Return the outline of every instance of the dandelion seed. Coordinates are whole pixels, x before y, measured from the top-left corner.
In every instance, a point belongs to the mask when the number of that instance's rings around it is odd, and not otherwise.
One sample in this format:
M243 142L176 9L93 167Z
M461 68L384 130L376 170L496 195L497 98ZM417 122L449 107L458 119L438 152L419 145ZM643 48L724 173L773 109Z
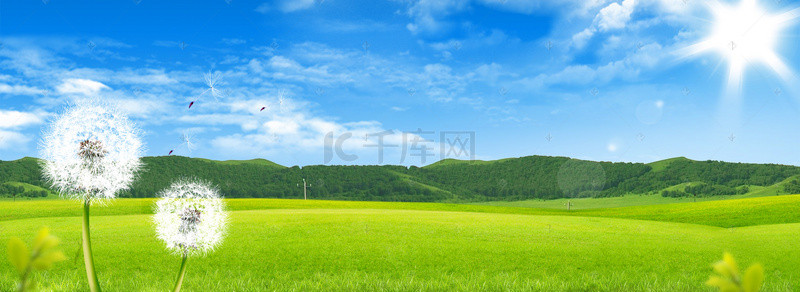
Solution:
M194 137L187 133L183 133L180 139L183 146L185 146L190 153L195 149Z
M219 98L225 97L225 92L219 89L217 86L221 84L222 78L221 73L217 71L212 73L210 72L204 75L205 83L208 88L199 95L202 96L209 92L218 102Z
M282 113L284 110L283 106L286 101L285 96L285 92L286 91L283 90L279 91L279 109Z

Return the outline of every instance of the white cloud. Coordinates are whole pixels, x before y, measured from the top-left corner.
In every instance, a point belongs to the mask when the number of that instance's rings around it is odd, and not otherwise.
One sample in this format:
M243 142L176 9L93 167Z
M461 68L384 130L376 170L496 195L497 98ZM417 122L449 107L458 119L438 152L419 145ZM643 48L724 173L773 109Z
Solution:
M469 0L419 0L409 7L407 13L415 20L411 23L407 24L406 28L414 34L425 33L440 33L447 24L440 21L439 18L464 10L468 7Z
M43 93L43 90L38 88L22 85L12 85L0 83L0 93L14 95L39 95Z
M530 90L540 90L552 85L591 85L598 86L618 79L632 81L639 77L642 71L654 68L659 64L663 64L665 59L670 58L669 50L664 48L658 43L643 44L638 51L630 53L619 59L594 67L586 65L571 65L564 68L557 72L549 74L540 74L532 78L523 78L515 81L514 83Z
M42 124L44 120L46 114L42 112L24 112L9 110L4 110L0 109L0 129L4 129L19 128L33 125Z
M572 40L575 47L580 48L584 47L587 42L593 37L594 33L594 32L591 28L587 28L582 31L572 36Z
M237 45L241 45L246 43L247 41L242 39L234 38L223 38L221 41L222 43L230 46Z
M255 58L250 60L242 69L247 70L258 76L288 82L295 82L307 84L310 83L318 85L327 85L348 83L352 81L350 74L340 68L333 73L329 64L317 64L310 66L305 66L293 59L283 56L274 56L265 62L263 59ZM255 82L261 82L260 80Z
M47 114L41 111L35 112L24 112L9 110L4 110L0 109L0 149L11 149L23 147L33 139L31 137L22 133L17 130L27 127L42 124Z
M162 99L150 99L141 97L139 98L113 98L112 100L120 109L122 111L132 118L146 118L164 114L170 107L166 101Z
M27 136L17 132L0 130L0 149L11 149L21 147L25 145L32 140Z
M596 18L597 25L600 31L607 31L624 28L627 23L630 19L635 5L635 0L624 0L621 5L618 3L613 3L602 9L600 11Z
M41 55L58 57L41 58L35 69L30 69L31 60L19 60L24 54L7 54L0 61L21 64L17 69L5 67L12 71L25 71L34 76L24 80L54 89L46 104L52 108L63 106L65 100L99 96L117 105L137 121L150 124L219 129L205 134L209 136L210 152L237 150L237 156L263 156L264 151L280 151L284 153L321 150L326 132L351 133L356 137L384 131L380 123L373 121L339 121L335 118L322 117L313 110L316 105L297 98L309 85L337 87L359 80L365 82L357 86L383 81L374 78L379 70L405 72L383 59L375 58L370 61L386 64L366 69L354 70L363 55L356 51L345 51L311 43L306 43L285 49L286 55L250 59L247 64L219 70L226 80L225 89L234 93L219 101L208 99L197 100L197 94L204 89L199 78L203 73L200 68L192 68L186 71L171 71L149 68L123 69L110 69L83 67L68 63L56 52L41 49ZM17 128L41 122L43 116L6 111L1 114L0 128ZM430 74L439 75L443 78L452 78L452 69L443 65L426 66L418 78ZM30 141L27 135L14 131L4 131L4 147ZM8 85L4 90L26 91L33 93L36 87L22 87L21 80L2 74L2 81ZM362 148L363 141L354 137L344 145L350 149ZM401 142L399 133L388 138L396 144ZM19 48L20 52L40 52L35 48ZM186 108L189 100L198 101L190 111ZM287 92L283 99L279 99L281 90ZM441 84L449 83L443 79ZM37 101L43 103L43 97Z
M630 20L636 4L635 0L624 0L620 3L615 2L610 4L600 10L589 27L572 36L573 43L577 48L581 48L598 32L606 32L625 28L627 24Z
M106 89L110 89L109 87L102 83L93 80L73 78L69 78L64 80L61 84L56 87L57 91L62 94L78 94L86 96L92 96L96 94L100 91Z
M255 10L260 13L266 13L275 8L284 13L294 12L309 9L313 7L315 3L315 0L280 0L272 5L268 2L260 4Z
M241 99L221 102L215 108L224 110L206 114L189 114L181 116L178 120L192 125L225 126L241 127L242 132L220 131L221 135L211 138L210 143L214 151L226 153L226 157L269 157L275 155L285 156L298 154L319 153L321 160L325 144L325 136L331 132L337 138L348 134L352 136L344 141L341 149L358 154L359 156L374 158L376 149L363 146L375 142L375 137L368 141L364 140L365 136L381 132L386 130L378 121L369 121L340 122L334 119L321 117L309 110L311 106L306 101L285 98L284 107L280 108L277 94L267 92L254 94L265 97ZM401 132L395 130L393 134L384 137L385 143L398 145L402 143L403 137ZM261 111L262 106L266 109Z
M520 0L419 0L415 1L407 1L409 6L405 13L412 18L412 22L407 24L406 28L414 34L437 34L455 25L446 20L448 16L467 11L474 5L487 7L502 11L525 14L553 12L562 12L566 14L575 14L582 15L593 9L606 3L607 0L552 0L542 1Z
M272 120L265 123L264 124L265 129L267 133L275 134L280 135L295 135L299 133L300 127L299 123L290 119L282 119L280 120Z
M316 0L283 0L279 5L281 11L286 12L292 12L311 8L314 4Z

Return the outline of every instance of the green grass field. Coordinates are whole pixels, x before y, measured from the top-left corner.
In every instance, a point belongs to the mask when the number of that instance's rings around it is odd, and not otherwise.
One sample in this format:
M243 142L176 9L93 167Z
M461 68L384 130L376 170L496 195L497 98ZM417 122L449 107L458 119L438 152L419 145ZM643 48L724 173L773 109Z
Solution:
M231 217L229 233L223 245L210 256L190 260L184 291L250 291L273 290L312 291L350 290L431 291L449 290L626 291L711 291L703 285L711 272L710 264L722 258L723 251L732 252L742 267L756 261L764 265L766 273L764 291L789 291L800 285L800 253L795 246L800 227L800 196L776 196L718 201L572 210L428 203L409 203L238 199L228 200ZM102 285L106 291L164 291L172 288L181 259L167 253L155 236L150 219L152 199L121 199L93 208L92 223L94 255ZM74 258L79 245L80 207L78 202L60 200L0 201L0 239L4 244L13 235L29 241L40 227L47 226L62 239L61 249L71 258L36 279L49 291L82 291L86 288L82 257ZM7 290L15 285L8 261L0 261L0 286Z
M663 197L660 195L626 195L626 196L599 198L582 198L542 200L504 201L480 202L475 204L480 205L518 207L560 209L567 209L566 205L569 201L572 210L634 206L680 203L701 201L715 201L724 199L745 198L743 195L733 196L700 197L696 199L688 197L670 198L672 197Z

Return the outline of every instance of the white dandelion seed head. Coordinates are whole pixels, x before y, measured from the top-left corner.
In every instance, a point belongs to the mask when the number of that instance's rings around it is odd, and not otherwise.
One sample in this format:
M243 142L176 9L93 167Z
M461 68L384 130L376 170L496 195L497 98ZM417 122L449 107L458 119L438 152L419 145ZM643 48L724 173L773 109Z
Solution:
M225 206L221 196L216 188L205 182L194 179L184 179L174 183L159 194L161 198L156 203L153 218L158 238L166 243L167 249L176 254L191 256L203 255L214 250L216 246L222 242L227 224L227 215L224 210Z
M129 188L142 164L140 158L145 149L138 128L123 114L114 107L95 100L84 100L66 108L64 112L56 117L44 132L40 144L40 152L43 176L63 196L71 198L96 201L115 198L118 192Z

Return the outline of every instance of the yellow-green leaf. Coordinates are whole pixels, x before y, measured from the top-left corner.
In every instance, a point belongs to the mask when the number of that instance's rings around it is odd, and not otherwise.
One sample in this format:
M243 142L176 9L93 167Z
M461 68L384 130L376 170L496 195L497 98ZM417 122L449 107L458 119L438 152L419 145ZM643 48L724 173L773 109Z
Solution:
M755 264L748 268L744 275L742 284L745 292L758 292L761 288L764 277L764 272L763 267L759 264Z
M731 279L735 276L732 270L728 264L724 261L719 261L712 266L714 271L715 272L719 275L723 277Z
M738 290L736 284L735 284L729 279L717 276L711 276L707 282L706 281L706 285L718 288L720 292L721 291L727 292L728 291L736 291Z
M735 260L731 254L726 252L725 252L723 256L723 261L727 264L731 271L732 275L738 275L739 273Z
M55 247L59 244L60 240L56 237L52 235L49 235L42 241L39 252L46 252L46 251Z
M49 229L48 227L42 227L35 238L32 246L33 250L40 250L46 239L50 236Z
M22 240L18 238L11 238L8 244L8 256L11 263L16 268L19 273L23 273L27 269L30 255L26 246Z
M32 262L32 266L39 270L47 270L52 267L54 263L61 261L66 260L66 258L61 251L52 251L43 254L38 257Z

